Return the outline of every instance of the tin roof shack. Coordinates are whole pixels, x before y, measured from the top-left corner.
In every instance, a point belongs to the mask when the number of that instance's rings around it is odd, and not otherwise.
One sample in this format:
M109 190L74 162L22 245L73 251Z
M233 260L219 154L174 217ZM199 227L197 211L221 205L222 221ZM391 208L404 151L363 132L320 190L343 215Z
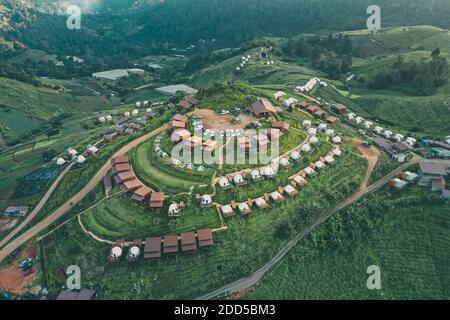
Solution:
M450 159L450 150L440 147L434 147L436 148L432 148L431 153L431 157L435 158Z
M144 259L156 260L161 258L161 248L162 238L160 237L150 237L152 238L148 238L145 240L144 253Z
M109 192L112 188L112 180L110 176L106 176L103 178L103 182L104 186L106 192Z
M182 252L185 253L195 253L196 249L197 249L196 234L195 232L187 232L181 234L181 240Z
M213 234L211 229L203 229L197 231L197 235L199 248L204 249L212 247L214 244Z
M164 245L163 243L164 254L167 254L178 253L179 248L178 245L178 237L179 236L175 235L164 236Z
M419 181L419 185L426 186L432 185L431 184L434 179L435 180L444 180L447 175L447 173L445 169L442 164L429 162L422 162L418 165L420 166L419 175L420 176Z

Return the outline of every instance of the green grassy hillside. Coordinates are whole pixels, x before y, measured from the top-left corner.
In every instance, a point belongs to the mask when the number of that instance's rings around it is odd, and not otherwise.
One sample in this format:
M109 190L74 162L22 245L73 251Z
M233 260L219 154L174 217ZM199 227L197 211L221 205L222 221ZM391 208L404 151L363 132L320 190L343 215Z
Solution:
M446 299L450 297L449 267L450 259L449 248L450 242L448 204L439 201L426 190L414 188L401 194L382 191L363 200L338 214L320 227L304 241L299 244L262 282L255 292L247 297L254 299ZM382 290L367 290L366 283L368 276L366 272L368 266L374 264L381 267Z

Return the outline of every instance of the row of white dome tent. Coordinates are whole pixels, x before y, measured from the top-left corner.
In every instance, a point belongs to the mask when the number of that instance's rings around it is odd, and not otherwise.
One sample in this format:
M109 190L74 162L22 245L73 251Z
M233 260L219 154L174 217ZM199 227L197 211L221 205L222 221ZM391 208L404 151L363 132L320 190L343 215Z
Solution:
M305 120L302 122L302 126L306 129L310 128L312 124L313 123L309 120Z
M312 91L315 87L317 85L321 83L321 81L319 78L315 77L311 79L303 86L297 86L295 89L296 91L301 92L308 92Z
M139 114L139 110L137 109L133 109L131 112L129 111L124 112L124 116L126 117L135 116Z
M107 121L112 121L113 119L113 117L109 114L101 114L96 118L102 123L103 123Z
M147 100L143 101L139 101L135 103L136 107L140 108L141 106L145 106L149 105L149 101Z

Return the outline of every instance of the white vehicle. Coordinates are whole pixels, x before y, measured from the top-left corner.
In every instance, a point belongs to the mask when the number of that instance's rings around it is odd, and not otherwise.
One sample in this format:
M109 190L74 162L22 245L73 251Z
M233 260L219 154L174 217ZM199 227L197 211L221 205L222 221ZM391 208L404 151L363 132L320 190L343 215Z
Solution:
M226 115L230 113L228 110L223 110L218 114L221 115Z

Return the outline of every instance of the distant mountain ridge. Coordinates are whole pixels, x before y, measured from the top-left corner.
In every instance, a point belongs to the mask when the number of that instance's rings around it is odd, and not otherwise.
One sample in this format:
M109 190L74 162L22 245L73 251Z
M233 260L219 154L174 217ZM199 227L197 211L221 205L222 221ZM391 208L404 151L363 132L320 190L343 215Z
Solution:
M370 0L273 0L269 1L255 0L123 0L78 0L79 4L88 3L90 11L98 13L94 15L86 14L83 18L82 30L70 31L65 28L65 17L46 13L42 6L57 5L67 1L43 0L0 0L0 27L0 57L9 56L24 47L46 51L52 54L106 57L144 55L155 51L198 44L199 40L216 40L217 46L237 46L246 41L262 36L280 36L287 37L303 33L334 32L365 28L367 16L366 9L374 1ZM382 26L393 26L427 24L447 29L450 28L450 0L421 1L417 0L379 0L378 4L382 7ZM76 4L76 0L70 2Z

